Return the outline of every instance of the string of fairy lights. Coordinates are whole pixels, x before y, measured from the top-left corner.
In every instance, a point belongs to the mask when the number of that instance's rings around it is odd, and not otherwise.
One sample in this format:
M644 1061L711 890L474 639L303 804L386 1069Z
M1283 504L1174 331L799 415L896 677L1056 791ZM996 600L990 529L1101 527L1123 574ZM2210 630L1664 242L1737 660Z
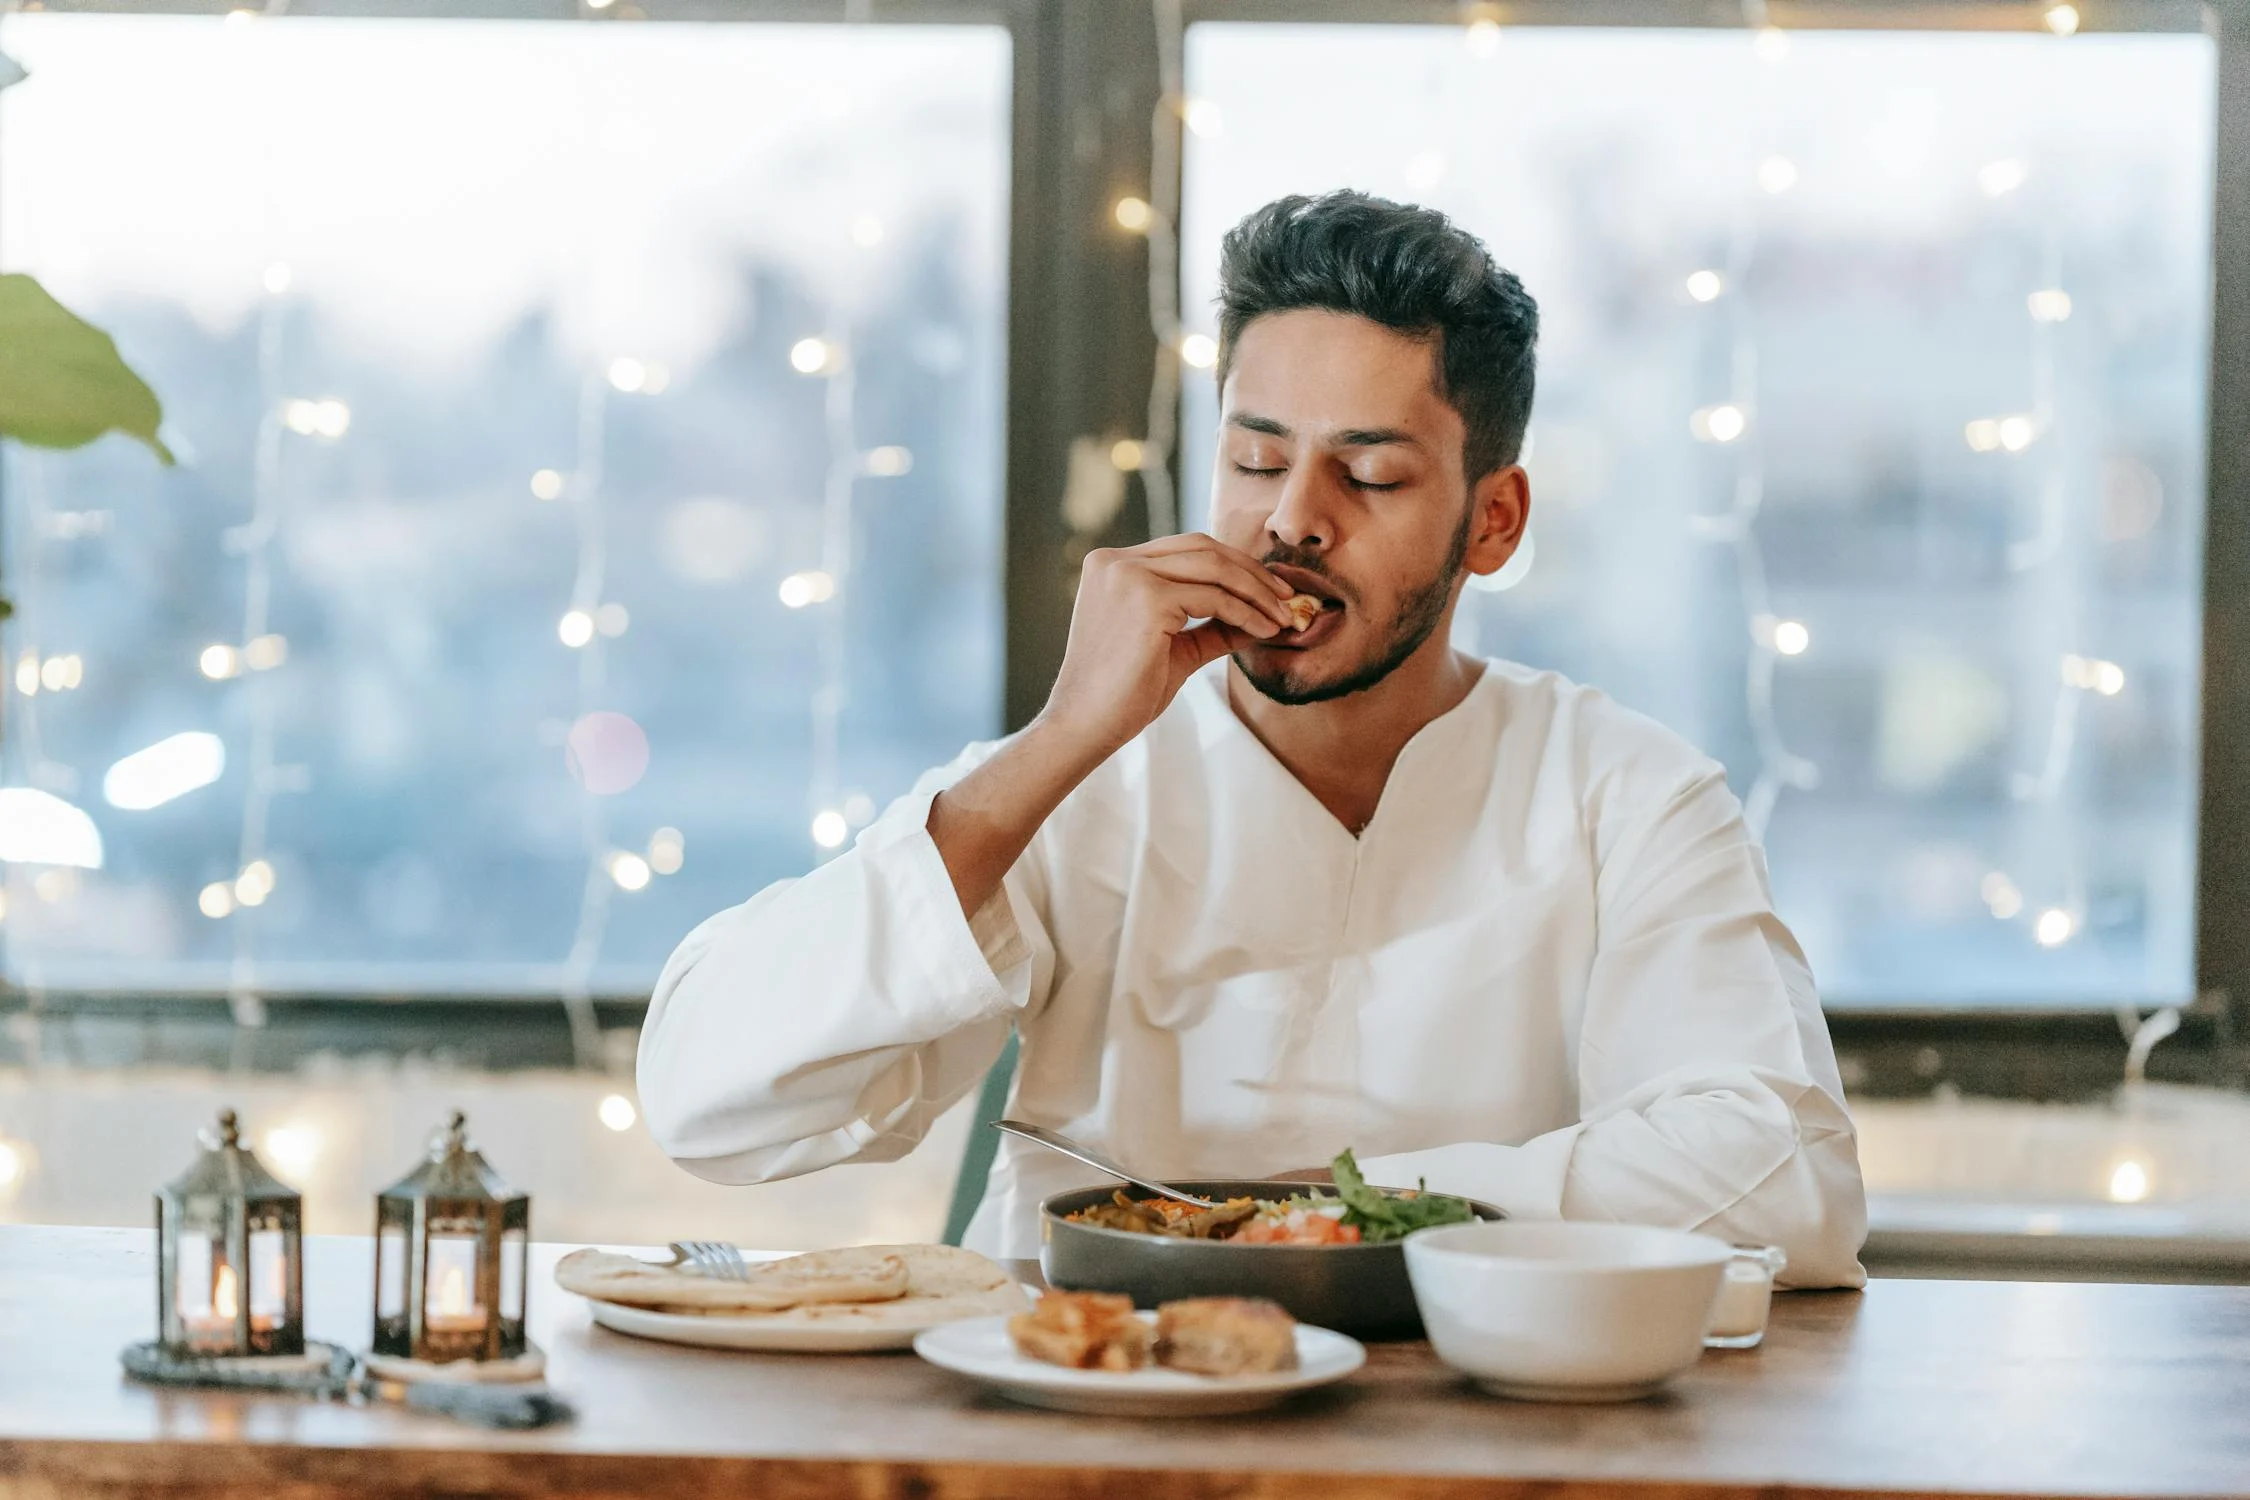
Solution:
M240 631L197 650L200 676L233 692L244 787L230 875L204 883L195 902L203 917L232 926L227 991L234 1020L246 1029L264 1023L254 913L272 898L288 867L269 843L274 798L310 787L306 768L281 764L276 755L289 644L273 619L286 516L288 455L294 444L338 444L352 431L352 407L340 396L300 391L290 380L283 354L297 275L278 258L263 267L254 319L256 410L245 521L223 532L223 549L244 568ZM528 486L535 502L558 502L573 515L577 545L568 598L554 630L558 646L574 654L573 718L559 739L579 788L579 833L585 867L571 943L559 967L559 988L579 1061L598 1063L600 1040L591 999L613 899L682 869L686 843L678 828L658 828L641 847L620 847L611 834L608 799L638 781L648 761L647 737L629 717L603 708L611 644L631 626L627 605L608 596L606 459L612 403L662 393L671 374L654 360L618 354L579 380L570 464L533 471ZM857 485L910 473L914 458L906 447L858 445L852 316L838 295L819 334L799 338L786 352L793 373L821 383L826 448L817 558L781 579L777 593L785 609L817 614L818 682L808 703L809 771L806 834L815 853L830 854L876 815L874 799L845 785L843 733L847 696L848 614ZM226 737L200 731L177 735L119 760L104 782L109 802L121 808L150 808L220 779L229 761ZM36 694L70 691L84 679L81 657L38 650L39 601L35 581L20 589L22 651L10 675L23 704L16 744L37 783L69 773L40 756ZM52 863L34 881L42 899L61 900L80 869L100 865L99 835L86 815L59 798L25 791L54 803L45 833L14 818L16 834ZM20 465L32 477L19 510L39 532L98 529L104 515L49 517L37 491L37 459ZM879 214L862 210L837 229L863 255L882 243L888 230ZM284 14L289 0L269 0L263 8L228 12L230 30ZM35 981L38 949L32 944L19 952L26 976ZM603 0L585 0L585 11L627 15ZM846 19L866 22L869 8L856 0ZM603 1120L622 1112L609 1100Z
M1699 534L1733 549L1750 640L1746 701L1757 761L1744 815L1753 836L1762 839L1782 791L1817 786L1818 766L1787 749L1773 707L1778 662L1804 654L1813 644L1807 623L1777 615L1772 607L1756 525L1764 494L1764 457L1756 414L1758 352L1744 298L1727 295L1744 286L1756 252L1757 202L1791 192L1798 182L1798 166L1770 139L1771 113L1763 111L1751 191L1743 194L1726 267L1696 269L1685 278L1684 291L1694 303L1735 303L1728 324L1732 345L1730 390L1724 400L1692 412L1689 430L1700 441L1731 446L1735 456L1733 504L1725 513L1698 521ZM2056 332L2073 308L2061 281L2058 240L2049 226L2042 283L2024 294L2029 331L2031 411L1970 418L1961 434L1971 452L2009 457L2024 454L2049 433L2056 420ZM2081 704L2088 693L2112 697L2125 690L2125 670L2114 661L2068 652L2061 656L2045 756L2037 772L2018 772L2010 789L2020 801L2053 801L2067 781ZM2019 575L2054 566L2060 554L2065 515L2066 462L2052 444L2039 479L2038 530L2007 548L2007 568ZM2080 930L2085 904L2082 873L2074 856L2065 861L2062 898L2030 915L2031 935L2041 947L2060 947ZM1743 0L1742 15L1756 60L1771 69L1787 63L1790 35L1771 23L1764 0ZM1994 868L1980 881L1980 894L1994 919L2010 922L2027 913L2027 898L2009 874ZM1987 163L1977 174L1978 189L1987 199L2000 200L2022 188L2030 173L2022 160L2010 156ZM2074 5L2046 4L2037 12L2044 27L2059 39L2076 34L2081 18Z
M309 786L307 772L276 754L290 645L273 618L292 450L345 441L354 417L343 397L291 385L282 356L294 275L279 259L262 269L256 325L257 410L247 520L226 530L222 545L244 568L239 632L199 647L195 666L210 682L235 684L244 790L227 874L202 885L195 904L206 918L233 923L228 995L237 1021L260 1023L255 912L273 896L280 878L271 830L275 799ZM629 849L613 838L603 764L648 753L637 726L603 708L609 645L630 628L626 605L607 596L605 466L611 403L662 393L670 373L650 359L616 355L580 380L571 467L537 469L529 483L535 499L569 506L579 545L557 643L576 654L572 725L565 740L582 788L579 829L585 872L560 987L581 1057L591 1061L597 1042L590 995L613 899L682 868L685 843L678 829L662 828ZM1817 787L1820 768L1788 745L1775 704L1784 664L1814 648L1812 626L1776 610L1759 536L1768 465L1759 413L1759 347L1745 289L1753 282L1763 207L1797 188L1800 169L1782 147L1769 97L1755 115L1757 133L1722 263L1688 272L1681 287L1690 302L1710 308L1729 353L1726 387L1687 417L1692 438L1728 450L1731 504L1695 531L1732 555L1748 642L1743 697L1755 755L1744 812L1751 833L1762 840L1785 793ZM817 683L809 699L806 835L819 856L841 848L876 812L872 799L846 785L844 743L856 494L860 482L908 473L913 456L900 446L860 446L854 326L846 298L832 298L821 328L789 345L790 368L822 386L824 464L817 559L780 579L777 598L788 610L817 612ZM1108 442L1108 465L1140 480L1152 534L1182 524L1174 475L1183 375L1216 364L1216 341L1185 323L1179 305L1182 135L1213 136L1223 127L1217 105L1186 92L1180 0L1150 0L1160 95L1151 115L1148 189L1109 204L1115 225L1146 243L1152 360L1142 434ZM2031 380L2028 410L1974 416L1961 429L1968 449L2003 461L2041 450L2036 530L2008 547L2007 566L2023 575L2055 566L2066 517L2066 465L2046 438L2056 424L2057 334L2074 310L2051 230L2042 283L2025 293ZM2125 668L2101 656L2071 651L2059 657L2042 759L2016 776L2012 791L2022 801L2053 801L2067 784L2086 697L2122 694ZM18 654L8 675L22 703L13 729L35 785L54 778L42 755L37 697L72 691L85 679L80 655L42 650L36 550L19 601ZM119 760L103 783L113 806L148 807L220 778L229 754L220 735L180 734ZM2036 906L2006 872L1992 870L1980 891L1994 919L2026 918L2038 944L2058 947L2080 930L2086 899L2075 871L2061 899ZM1786 67L1792 42L1761 0L1740 0L1747 43L1763 69ZM50 514L39 499L37 462L21 463L34 550L47 538L98 525L99 516ZM1494 57L1505 39L1497 6L1462 6L1462 44L1478 58ZM2014 157L1989 162L1976 176L1979 192L1997 202L2024 187L2031 169ZM869 250L885 235L879 215L860 212L842 230L850 245ZM2067 2L2034 9L2054 37L2073 36L2081 18ZM36 876L40 895L55 900L74 873L66 861ZM230 12L230 26L285 14L288 0ZM1410 162L1409 181L1432 186L1443 163ZM583 0L588 13L612 10L609 0Z
M1810 631L1802 621L1779 618L1773 611L1757 521L1765 499L1765 450L1762 425L1756 422L1759 353L1755 322L1745 296L1724 294L1747 285L1758 248L1760 200L1786 193L1797 184L1797 165L1778 151L1770 92L1762 89L1753 110L1754 190L1738 194L1729 235L1726 267L1692 272L1685 286L1691 300L1719 304L1729 347L1729 388L1724 400L1695 410L1689 417L1690 432L1698 441L1727 445L1733 460L1731 504L1719 517L1698 519L1697 531L1731 550L1749 637L1744 702L1756 763L1744 804L1744 820L1752 838L1762 842L1783 789L1810 790L1819 784L1819 767L1788 749L1773 704L1777 662L1809 649ZM1787 60L1787 36L1770 24L1764 0L1742 0L1742 16L1759 63L1771 68Z
M1784 150L1769 89L1761 90L1748 181L1737 202L1723 265L1697 268L1685 276L1682 290L1695 305L1716 304L1729 355L1727 385L1722 397L1689 413L1691 437L1729 450L1731 499L1726 510L1691 522L1694 534L1729 549L1748 636L1743 698L1755 759L1743 805L1746 827L1762 843L1784 792L1814 790L1821 780L1818 764L1789 747L1775 704L1779 668L1814 645L1808 622L1776 611L1757 525L1766 495L1766 454L1757 412L1759 353L1752 311L1743 295L1758 253L1761 206L1796 189L1801 168ZM1208 368L1216 362L1215 342L1183 326L1178 307L1180 134L1214 135L1222 122L1217 104L1187 95L1181 74L1182 26L1178 0L1151 0L1160 91L1152 122L1150 197L1124 196L1111 206L1117 225L1148 244L1150 322L1157 346L1144 437L1119 440L1110 450L1116 468L1141 476L1152 535L1180 525L1171 477L1182 367ZM2032 410L1969 419L1961 435L1973 453L2015 456L2030 450L2055 421L2055 332L2072 312L2051 230L2046 275L2025 297L2032 365ZM2067 781L2080 706L2086 695L2115 696L2126 687L2123 667L2105 658L2069 652L2061 657L2046 757L2036 772L2018 774L2012 789L2020 800L2053 800ZM2064 517L2064 466L2053 455L2042 477L2039 532L2009 547L2008 566L2020 574L2051 564ZM1792 42L1761 0L1741 0L1741 18L1754 59L1766 71L1786 66ZM2060 946L2078 932L2085 902L2078 875L2062 899L2031 914L2031 934L2042 947ZM1462 44L1479 59L1495 57L1503 42L1502 7L1484 0L1461 5ZM1982 882L1981 893L1995 919L2012 920L2026 913L2026 898L2009 876L1995 869ZM2012 156L1989 163L1977 174L1979 191L2000 199L2024 185L2029 168ZM2039 4L2031 13L2057 39L2075 35L2082 19L2075 5ZM1418 191L1433 187L1445 172L1444 156L1432 150L1409 161L1405 176ZM1485 587L1510 587L1529 567L1529 538L1521 556Z

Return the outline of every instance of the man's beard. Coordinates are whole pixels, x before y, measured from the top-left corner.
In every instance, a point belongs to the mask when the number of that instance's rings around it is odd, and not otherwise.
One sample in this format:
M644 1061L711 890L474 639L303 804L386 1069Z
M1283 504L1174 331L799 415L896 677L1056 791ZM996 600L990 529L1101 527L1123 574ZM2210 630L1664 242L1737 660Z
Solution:
M1441 621L1466 558L1472 508L1465 507L1460 525L1450 543L1446 558L1434 576L1406 594L1395 611L1386 640L1358 666L1333 681L1305 684L1293 682L1289 669L1262 670L1249 651L1236 651L1231 658L1254 689L1273 702L1296 706L1333 700L1361 692L1381 682L1421 648ZM1331 577L1318 554L1281 544L1269 550L1261 562L1298 567L1325 578Z

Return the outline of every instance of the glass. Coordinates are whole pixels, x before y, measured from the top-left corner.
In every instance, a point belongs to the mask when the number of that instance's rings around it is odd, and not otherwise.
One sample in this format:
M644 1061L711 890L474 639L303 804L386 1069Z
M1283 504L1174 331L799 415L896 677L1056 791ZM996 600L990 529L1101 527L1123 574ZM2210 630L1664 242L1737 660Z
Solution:
M236 1274L226 1259L226 1246L223 1237L214 1238L184 1232L178 1243L175 1288L178 1313L187 1346L192 1350L232 1352L236 1342Z
M2205 36L1706 31L1212 24L1189 32L1188 88L1219 128L1187 136L1182 306L1211 307L1221 233L1277 194L1352 186L1441 208L1488 242L1542 303L1541 385L1526 453L1534 501L1530 553L1463 604L1461 646L1565 672L1664 722L1722 761L1769 855L1778 909L1802 941L1829 1005L2069 1006L2184 1003L2191 994L2214 101L2213 46ZM1185 428L1191 517L1207 491L1215 401L1210 382L1190 379Z
M288 1300L288 1271L284 1235L277 1229L253 1229L249 1235L247 1266L250 1323L253 1331L271 1331L285 1314Z
M499 1315L503 1320L520 1324L525 1318L527 1230L509 1229L503 1232L501 1240Z
M1705 1348L1746 1349L1762 1343L1769 1316L1775 1279L1787 1265L1787 1253L1778 1247L1737 1245L1725 1267L1704 1340Z
M832 852L919 772L1000 727L1002 419L1011 53L1001 28L9 13L0 41L36 78L0 95L0 257L108 331L166 401L173 471L120 437L68 454L3 445L8 626L4 779L83 808L100 831L99 868L9 866L6 979L55 990L646 993L672 946L700 919Z
M384 1228L378 1236L377 1317L383 1323L396 1325L402 1331L406 1310L405 1290L409 1255L407 1234L403 1228Z
M433 1227L427 1246L425 1289L426 1326L433 1345L444 1345L456 1337L481 1346L489 1314L482 1297L478 1258L481 1237L473 1223L463 1232L443 1232Z

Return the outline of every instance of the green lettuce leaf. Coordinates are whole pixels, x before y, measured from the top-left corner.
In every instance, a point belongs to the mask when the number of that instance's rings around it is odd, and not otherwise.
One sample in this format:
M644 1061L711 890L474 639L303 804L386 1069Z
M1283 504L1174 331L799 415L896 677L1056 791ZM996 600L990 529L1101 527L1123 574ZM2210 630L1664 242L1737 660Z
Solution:
M1351 1150L1347 1149L1331 1163L1338 1196L1347 1207L1343 1222L1359 1227L1363 1242L1378 1243L1399 1239L1418 1230L1446 1224L1471 1222L1476 1216L1465 1200L1427 1192L1426 1184L1416 1197L1403 1197L1372 1187L1365 1181Z

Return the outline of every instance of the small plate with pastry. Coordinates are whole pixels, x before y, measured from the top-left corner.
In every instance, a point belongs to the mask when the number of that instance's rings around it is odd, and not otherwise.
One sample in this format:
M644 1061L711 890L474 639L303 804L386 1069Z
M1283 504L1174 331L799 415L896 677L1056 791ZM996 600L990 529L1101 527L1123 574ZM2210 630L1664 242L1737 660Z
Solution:
M595 1324L619 1333L701 1347L773 1352L850 1353L905 1349L924 1331L966 1319L1000 1318L1029 1306L1028 1295L999 1265L970 1251L939 1245L895 1245L818 1251L757 1262L739 1279L715 1277L679 1266L599 1249L575 1250L556 1265L557 1283L586 1299Z
M1299 1324L1277 1304L1258 1298L1218 1297L1184 1299L1137 1313L1128 1297L1103 1293L1048 1292L1024 1313L955 1323L920 1334L912 1346L926 1361L981 1382L1018 1403L1077 1413L1119 1416L1185 1416L1234 1414L1267 1408L1300 1391L1342 1380L1363 1365L1366 1351L1356 1340L1329 1330Z

